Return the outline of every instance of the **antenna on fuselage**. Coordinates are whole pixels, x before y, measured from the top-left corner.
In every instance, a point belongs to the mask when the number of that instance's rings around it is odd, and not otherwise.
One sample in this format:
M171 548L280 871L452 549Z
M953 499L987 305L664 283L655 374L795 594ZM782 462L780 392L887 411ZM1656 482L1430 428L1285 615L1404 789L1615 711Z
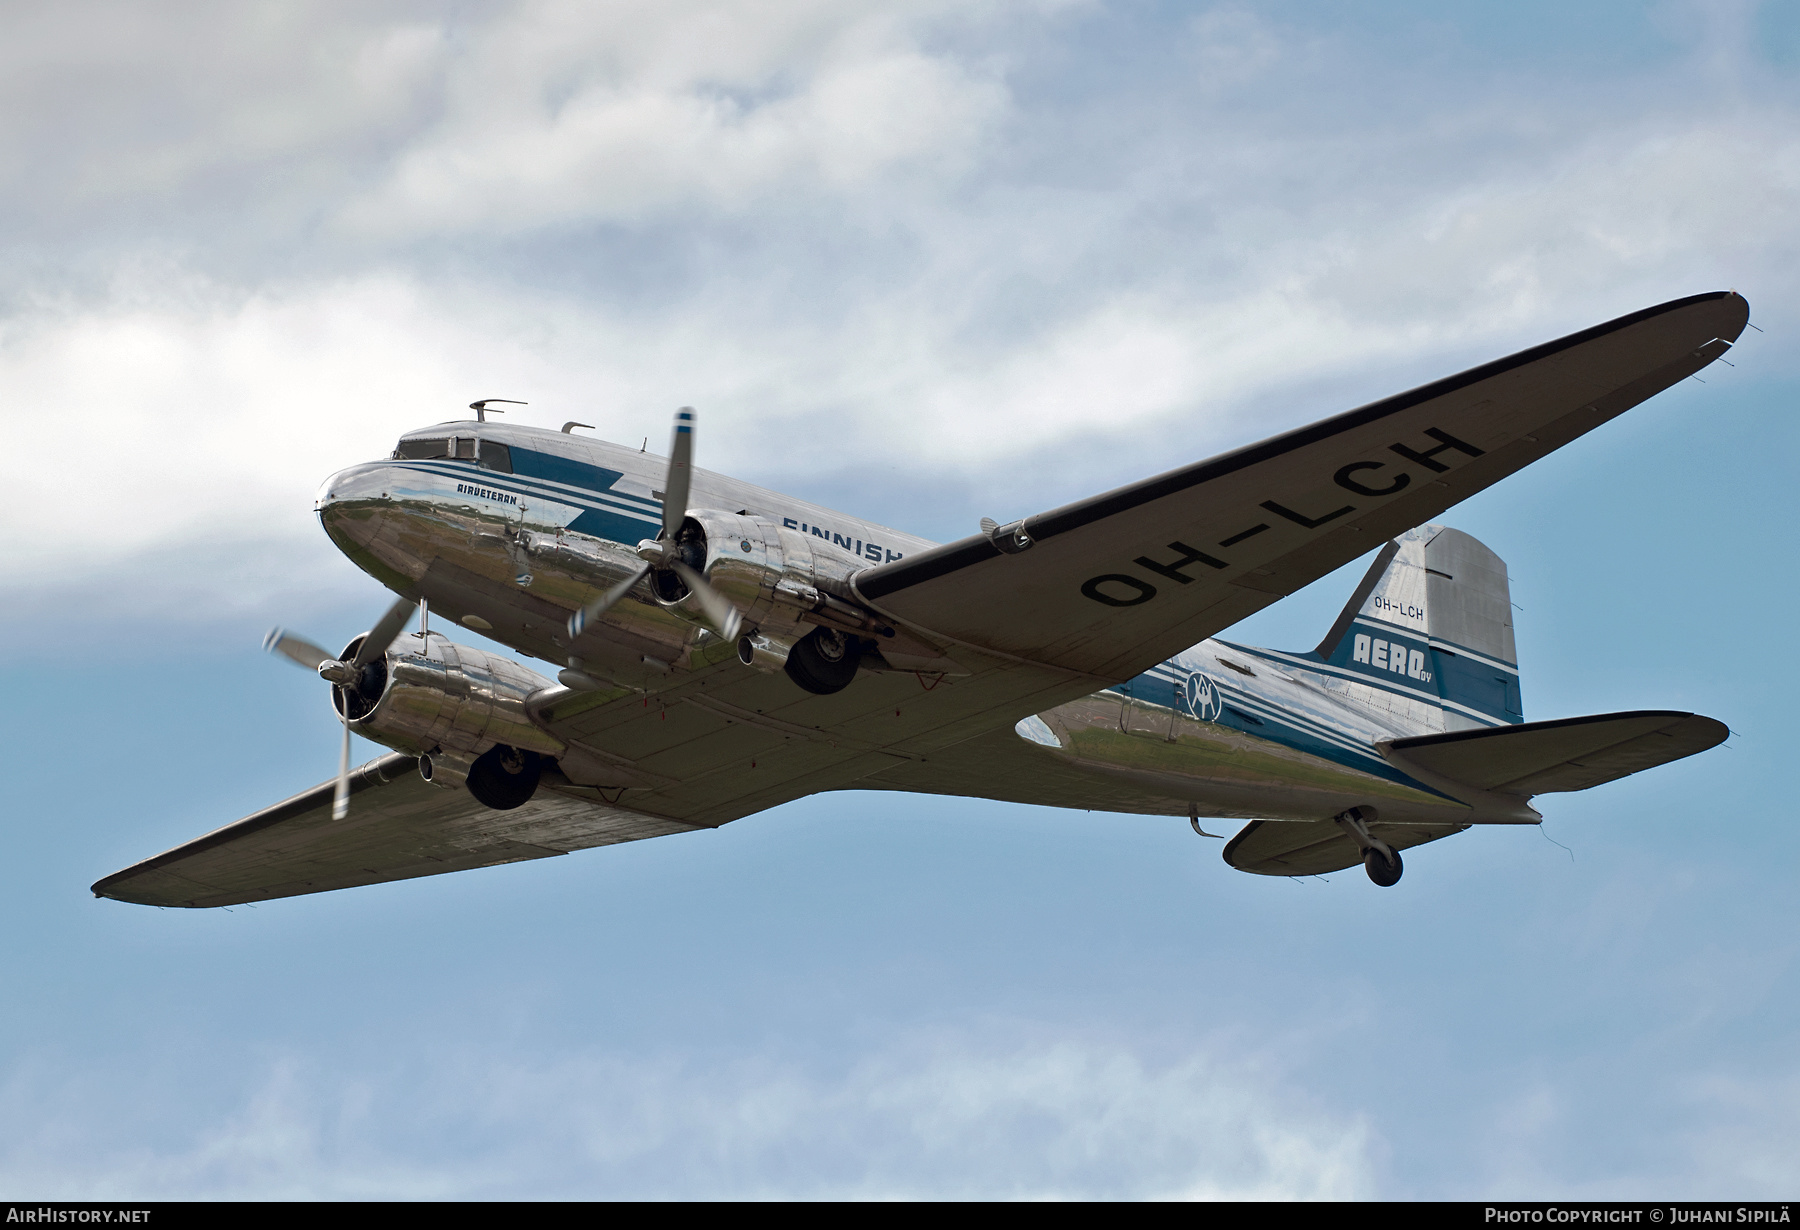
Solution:
M564 434L572 434L572 429L578 427L593 429L593 425L577 422L572 420L564 423L560 430Z
M476 411L478 422L485 422L485 415L488 411L488 407L493 404L498 403L525 405L529 403L512 399L488 398L469 403L469 408ZM504 413L504 411L494 410L493 413Z

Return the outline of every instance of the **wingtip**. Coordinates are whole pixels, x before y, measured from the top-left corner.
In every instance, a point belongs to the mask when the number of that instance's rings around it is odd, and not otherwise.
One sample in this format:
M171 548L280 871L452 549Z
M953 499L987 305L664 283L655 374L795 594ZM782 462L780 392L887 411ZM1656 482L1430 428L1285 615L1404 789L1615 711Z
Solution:
M1719 328L1718 337L1728 342L1735 342L1749 324L1750 306L1746 297L1735 288L1713 293L1704 297L1718 303L1731 315Z
M1728 725L1718 719L1702 714L1690 714L1687 720L1695 723L1700 729L1705 730L1711 741L1699 750L1707 750L1725 743L1734 733Z

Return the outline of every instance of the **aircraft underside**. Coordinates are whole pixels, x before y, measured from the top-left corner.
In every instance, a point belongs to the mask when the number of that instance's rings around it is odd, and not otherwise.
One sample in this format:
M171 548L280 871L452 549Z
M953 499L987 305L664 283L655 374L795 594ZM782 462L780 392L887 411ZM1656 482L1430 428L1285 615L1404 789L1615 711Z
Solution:
M1723 355L1748 320L1742 298L1722 292L1661 305L1232 453L944 545L692 467L694 413L680 411L668 459L556 431L463 420L407 433L391 457L334 474L316 502L325 532L354 563L400 597L376 626L335 654L278 628L268 645L329 681L344 740L338 778L96 883L95 894L166 906L229 904L550 856L596 845L710 829L808 794L864 788L961 795L1108 812L1247 821L1223 852L1236 869L1290 877L1363 864L1378 885L1400 879L1400 851L1481 824L1535 823L1534 796L1589 787L1712 747L1728 733L1714 719L1660 710L1525 723L1505 566L1484 544L1432 521L1446 509ZM1215 639L1246 616L1370 550L1378 552L1364 580L1315 650L1276 652ZM549 675L443 634L461 626L548 666ZM352 731L394 750L356 771L347 762Z

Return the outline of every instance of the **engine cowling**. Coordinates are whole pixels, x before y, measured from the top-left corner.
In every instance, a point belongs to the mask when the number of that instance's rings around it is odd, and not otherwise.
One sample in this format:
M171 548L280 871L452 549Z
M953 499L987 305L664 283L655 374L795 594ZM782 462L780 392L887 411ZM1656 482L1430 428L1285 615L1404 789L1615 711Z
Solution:
M684 530L695 529L705 544L704 567L700 569L714 586L739 609L745 628L772 640L792 643L825 622L849 631L874 632L875 624L867 615L829 592L847 589L848 578L867 565L856 556L799 531L759 516L703 511L692 513ZM687 606L692 600L685 595L674 605Z
M755 665L778 662L785 649L823 625L853 635L888 635L870 615L836 595L848 592L848 578L868 564L852 553L762 516L698 509L688 515L676 537L676 557L696 571L739 610L744 634L760 636L776 650L758 657ZM641 561L622 545L570 534L553 539L532 534L524 545L545 573L554 569L583 580L595 591L604 591L628 575ZM701 627L720 632L673 568L654 568L638 592L683 621L689 638ZM603 617L650 640L660 639L667 622L646 620L643 606L622 601Z
M525 702L531 694L552 685L549 681L505 658L453 642L435 632L422 639L415 633L399 637L383 656L370 664L354 687L333 686L334 707L349 717L352 731L408 755L437 755L450 765L469 764L497 746L557 758L567 748L531 720ZM361 638L346 649L343 660L353 659Z

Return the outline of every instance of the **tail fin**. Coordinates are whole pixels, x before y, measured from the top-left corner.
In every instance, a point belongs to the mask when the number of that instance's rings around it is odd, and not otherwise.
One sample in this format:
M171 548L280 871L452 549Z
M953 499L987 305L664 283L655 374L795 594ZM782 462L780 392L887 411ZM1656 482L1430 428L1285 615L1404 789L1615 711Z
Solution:
M1508 580L1504 562L1473 537L1453 529L1427 524L1402 535L1385 546L1316 652L1317 657L1383 690L1441 706L1447 731L1523 722Z

